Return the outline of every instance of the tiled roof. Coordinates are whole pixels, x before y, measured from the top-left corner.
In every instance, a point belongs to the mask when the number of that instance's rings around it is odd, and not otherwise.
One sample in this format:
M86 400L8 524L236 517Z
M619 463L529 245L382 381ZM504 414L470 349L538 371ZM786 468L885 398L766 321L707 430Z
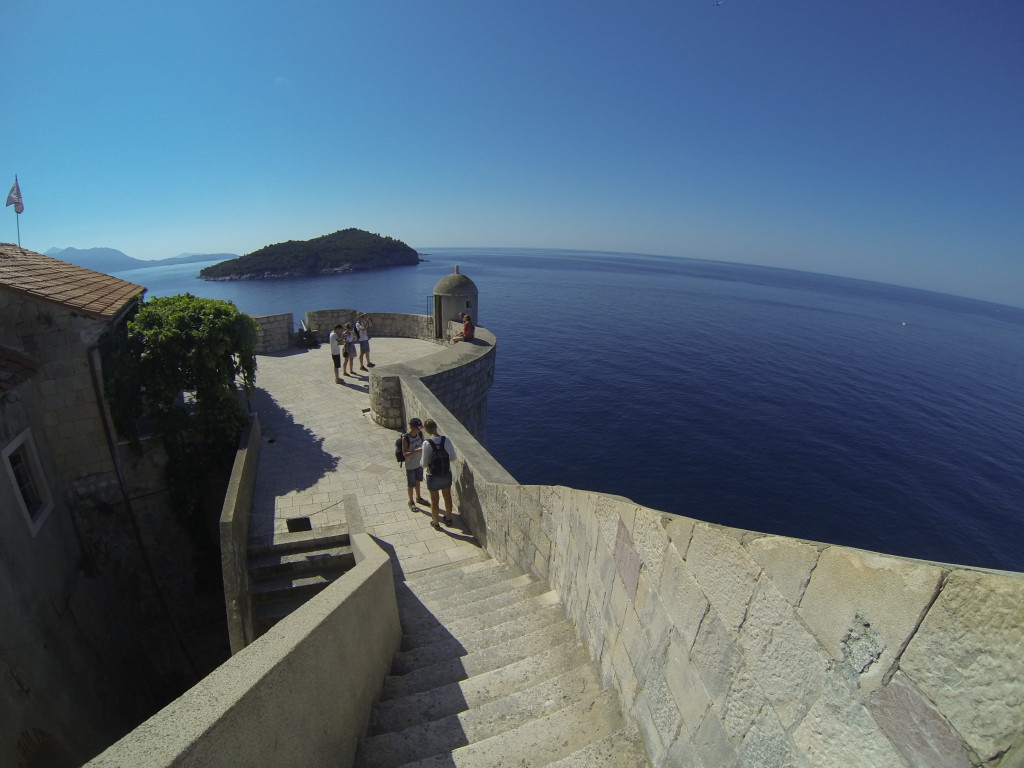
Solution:
M3 394L30 378L38 369L39 365L35 360L9 347L0 345L0 394Z
M145 287L6 243L0 243L0 288L7 288L69 307L85 314L112 319L130 300L144 291Z

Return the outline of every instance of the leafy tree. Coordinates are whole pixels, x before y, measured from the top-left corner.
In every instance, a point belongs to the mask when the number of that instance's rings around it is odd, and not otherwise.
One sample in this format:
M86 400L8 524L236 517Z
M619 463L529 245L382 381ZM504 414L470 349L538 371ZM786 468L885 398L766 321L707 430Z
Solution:
M155 298L142 304L127 323L120 325L104 348L105 391L118 432L138 445L137 423L141 417L150 417L168 455L167 482L174 508L199 526L209 470L220 468L233 456L233 449L248 418L242 395L251 393L255 387L257 326L253 319L237 310L231 302L184 295Z

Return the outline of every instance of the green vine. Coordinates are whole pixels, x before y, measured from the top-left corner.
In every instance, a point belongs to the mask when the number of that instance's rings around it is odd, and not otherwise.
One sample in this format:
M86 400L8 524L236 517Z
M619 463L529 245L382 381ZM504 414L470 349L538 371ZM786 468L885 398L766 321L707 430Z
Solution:
M186 295L155 298L142 304L131 317L112 332L103 348L105 391L116 430L138 448L138 422L148 416L167 452L166 479L169 493L176 510L198 525L209 471L220 467L232 453L248 417L244 398L255 389L257 325L252 318L238 311L232 303Z

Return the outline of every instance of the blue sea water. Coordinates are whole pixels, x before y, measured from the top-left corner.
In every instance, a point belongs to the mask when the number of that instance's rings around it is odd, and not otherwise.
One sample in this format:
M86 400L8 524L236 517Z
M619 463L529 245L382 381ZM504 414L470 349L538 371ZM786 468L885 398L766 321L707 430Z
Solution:
M498 337L498 371L489 399L488 448L522 483L557 484L619 494L653 508L743 528L933 560L1024 572L1024 309L911 289L801 272L679 258L603 253L509 249L436 249L424 251L426 262L414 267L287 281L204 282L194 278L201 264L131 270L117 276L148 286L150 296L185 292L231 300L244 312L266 314L344 307L378 311L429 313L433 285L457 264L480 288L480 322Z

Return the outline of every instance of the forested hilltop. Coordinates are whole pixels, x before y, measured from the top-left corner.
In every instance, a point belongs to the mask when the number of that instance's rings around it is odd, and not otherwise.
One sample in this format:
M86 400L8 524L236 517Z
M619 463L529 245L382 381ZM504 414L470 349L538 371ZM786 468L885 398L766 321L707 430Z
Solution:
M334 274L356 270L415 264L419 262L419 254L402 241L353 228L349 228L305 241L290 241L266 246L254 252L204 268L200 272L200 278L210 280L259 279Z

